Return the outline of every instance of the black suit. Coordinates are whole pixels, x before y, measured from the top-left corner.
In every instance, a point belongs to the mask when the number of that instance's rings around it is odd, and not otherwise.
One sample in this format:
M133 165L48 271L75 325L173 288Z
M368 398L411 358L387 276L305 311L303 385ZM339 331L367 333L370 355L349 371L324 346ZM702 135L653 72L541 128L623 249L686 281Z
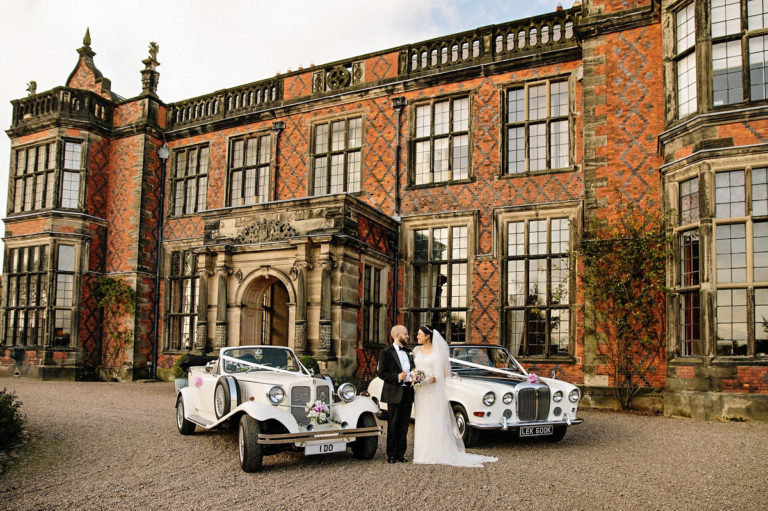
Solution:
M410 418L414 397L414 390L410 383L399 381L398 376L403 370L395 345L393 345L381 351L377 368L377 374L383 381L381 401L388 404L387 456L397 458L404 456L407 445L407 436ZM405 349L412 369L413 364L409 350Z

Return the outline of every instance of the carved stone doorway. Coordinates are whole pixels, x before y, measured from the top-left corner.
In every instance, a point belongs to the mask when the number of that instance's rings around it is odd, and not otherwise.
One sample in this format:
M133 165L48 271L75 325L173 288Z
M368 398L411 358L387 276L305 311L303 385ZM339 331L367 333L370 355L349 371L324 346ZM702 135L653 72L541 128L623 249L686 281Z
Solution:
M239 345L256 345L261 344L283 346L289 346L289 293L285 286L279 279L270 276L256 279L250 284L243 296L241 314L240 334Z

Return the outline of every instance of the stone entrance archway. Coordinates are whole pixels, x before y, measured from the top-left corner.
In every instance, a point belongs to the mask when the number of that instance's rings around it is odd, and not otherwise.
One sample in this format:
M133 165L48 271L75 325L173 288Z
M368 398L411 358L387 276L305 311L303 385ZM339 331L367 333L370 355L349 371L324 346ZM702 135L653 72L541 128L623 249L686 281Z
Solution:
M281 272L273 270L254 275L244 281L241 287L239 314L239 330L237 338L229 345L245 345L262 344L284 346L293 346L295 306L293 287Z

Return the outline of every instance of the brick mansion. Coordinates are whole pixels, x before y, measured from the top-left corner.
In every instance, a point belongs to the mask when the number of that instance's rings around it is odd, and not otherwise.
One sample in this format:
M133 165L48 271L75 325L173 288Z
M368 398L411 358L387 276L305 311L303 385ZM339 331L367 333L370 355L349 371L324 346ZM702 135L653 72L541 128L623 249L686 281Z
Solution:
M152 42L133 97L120 97L97 68L94 43L87 32L64 85L12 101L11 148L0 306L0 375L84 380L170 378L173 361L183 353L214 354L225 345L282 344L314 357L329 375L368 380L394 323L405 323L414 339L419 324L433 324L449 342L504 344L525 367L580 385L587 405L606 405L614 382L584 325L585 302L573 270L579 263L575 248L593 234L590 225L617 212L616 196L640 209L665 213L673 248L666 264L665 351L644 381L639 406L672 415L768 421L768 0L583 0L568 8L288 72L169 104L158 97L158 47ZM123 282L135 295L135 306L117 313L100 303L106 277Z

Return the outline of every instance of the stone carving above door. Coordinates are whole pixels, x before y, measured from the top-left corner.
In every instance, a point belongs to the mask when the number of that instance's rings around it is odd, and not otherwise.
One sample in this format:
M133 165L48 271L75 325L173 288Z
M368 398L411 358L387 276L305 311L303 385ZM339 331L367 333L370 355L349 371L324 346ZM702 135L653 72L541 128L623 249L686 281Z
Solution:
M261 219L253 222L240 229L232 230L231 228L225 229L223 225L217 230L210 232L209 238L214 241L231 240L238 244L249 244L256 243L280 241L297 235L297 231L290 225L274 219Z

